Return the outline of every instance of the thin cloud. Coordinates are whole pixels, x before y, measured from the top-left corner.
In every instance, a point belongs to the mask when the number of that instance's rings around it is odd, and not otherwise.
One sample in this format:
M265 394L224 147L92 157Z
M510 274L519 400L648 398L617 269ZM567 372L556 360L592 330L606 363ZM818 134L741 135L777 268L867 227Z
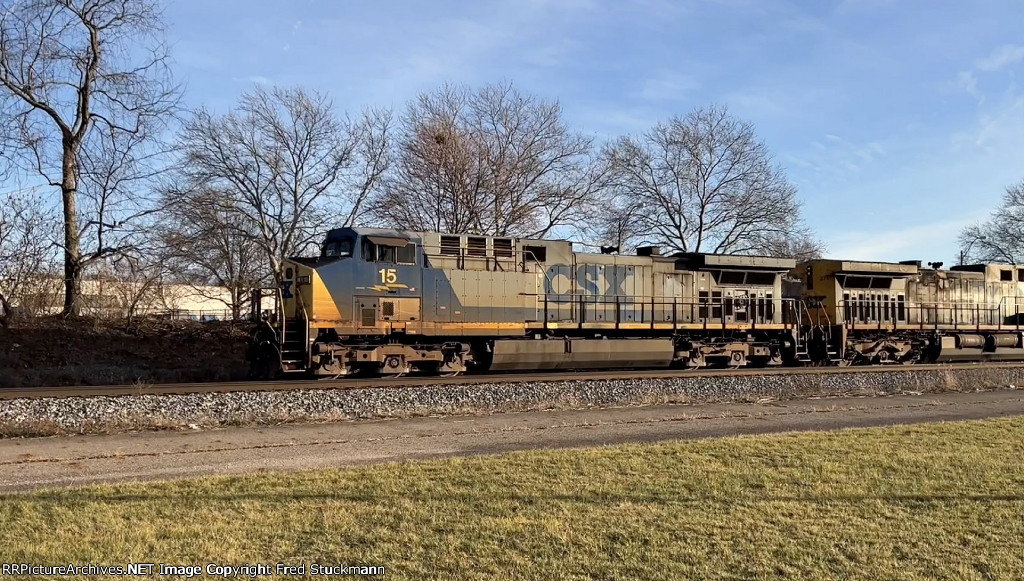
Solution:
M849 260L883 260L892 261L916 259L927 260L945 259L949 257L939 255L933 256L921 256L922 241L933 240L946 240L952 238L964 227L978 220L978 216L972 214L970 217L953 220L947 220L930 223L897 227L889 230L873 231L855 231L839 232L830 238L831 245L834 249L830 254L840 259Z
M1010 44L1006 44L994 50L988 57L978 60L975 64L977 68L983 71L990 72L996 71L1015 63L1024 59L1024 46Z
M234 82L243 82L257 84L274 84L272 79L264 76L258 75L252 75L244 77L233 77L230 79Z
M643 83L641 89L630 94L630 97L644 101L677 101L690 94L701 87L700 82L695 78L674 73L663 73L646 79Z
M978 88L976 76L970 71L962 71L957 74L956 84L970 95L980 102L984 101L984 97Z

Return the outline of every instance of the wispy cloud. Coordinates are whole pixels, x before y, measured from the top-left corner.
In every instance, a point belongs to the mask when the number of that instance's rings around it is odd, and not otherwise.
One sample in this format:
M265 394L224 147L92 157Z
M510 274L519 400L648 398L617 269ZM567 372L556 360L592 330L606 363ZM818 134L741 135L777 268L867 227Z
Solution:
M239 77L233 77L230 79L234 82L242 82L256 84L274 84L273 80L265 76L259 75L249 75L251 76Z
M658 101L681 100L702 86L696 78L673 72L666 71L644 80L640 89L629 94L630 98L646 101Z
M991 54L986 57L976 61L975 66L982 71L990 72L999 70L1024 59L1024 46L1010 44L1006 44L994 50Z
M974 63L974 69L982 73L992 73L1008 67L1024 59L1024 46L1012 44L1004 44L991 52L988 56L978 59ZM955 84L977 100L979 104L984 102L985 96L979 88L979 79L973 70L957 72Z
M855 144L839 136L832 134L826 134L825 139L831 142L838 150L844 154L851 154L861 160L866 162L873 161L877 156L885 154L885 149L879 142L870 142L862 144Z
M835 12L842 14L860 12L868 12L877 10L881 8L886 8L895 4L895 0L842 0L838 6Z
M1010 95L999 102L994 102L979 112L976 123L968 129L952 136L953 147L959 149L976 148L988 153L1018 150L1024 130L1024 95Z
M946 256L925 256L919 255L923 248L934 248L934 242L944 242L954 238L961 229L985 216L972 214L971 216L953 220L947 220L915 225L902 225L896 228L881 230L854 230L834 233L830 238L830 254L840 259L855 260L874 260L893 261L919 259L927 261L951 259Z
M978 88L978 83L977 78L972 71L962 71L957 74L956 81L957 86L964 90L970 95L980 102L984 102L984 96Z

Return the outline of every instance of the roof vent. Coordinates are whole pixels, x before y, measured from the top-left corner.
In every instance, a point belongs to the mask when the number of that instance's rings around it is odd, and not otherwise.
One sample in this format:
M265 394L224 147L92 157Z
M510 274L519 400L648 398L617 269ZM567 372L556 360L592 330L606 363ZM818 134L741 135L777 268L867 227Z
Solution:
M659 246L643 246L636 249L637 256L642 256L646 257L653 256L661 256L661 251Z

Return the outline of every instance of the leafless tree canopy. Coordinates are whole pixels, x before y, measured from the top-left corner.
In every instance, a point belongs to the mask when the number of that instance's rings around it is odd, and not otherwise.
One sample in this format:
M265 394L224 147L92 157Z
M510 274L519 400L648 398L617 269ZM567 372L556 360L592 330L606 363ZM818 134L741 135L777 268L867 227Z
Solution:
M226 305L236 319L243 313L249 300L249 291L267 283L271 279L264 255L257 243L258 235L242 214L224 210L218 200L226 195L221 192L197 189L188 193L184 202L170 206L168 219L158 232L165 261L181 282L192 285L193 289L201 294L210 286L228 289L230 298ZM206 297L222 300L219 295Z
M357 121L339 119L327 97L299 89L256 89L244 96L237 110L218 116L204 109L197 110L182 131L178 145L183 154L181 185L167 193L167 201L186 205L209 204L215 209L216 227L224 226L256 243L275 277L280 275L283 258L302 252L319 242L326 228L357 221L364 203L388 165L388 131L392 120L386 112L370 111Z
M988 221L965 228L959 236L960 247L964 254L964 261L1017 264L1024 264L1024 179L1022 181L1007 188L1000 206L991 216Z
M463 87L445 86L433 93L423 94L407 108L396 148L394 168L371 207L377 222L399 228L474 233L505 236L543 237L556 227L575 224L590 207L599 183L591 158L591 140L570 130L563 121L560 105L517 92L510 84L500 84L473 91Z
M684 117L671 119L639 137L622 137L604 149L611 189L604 217L602 239L617 246L644 243L661 245L676 251L738 254L799 255L806 256L820 254L820 244L815 242L800 219L796 191L772 157L764 143L758 140L751 124L733 118L724 107L713 106L694 110Z
M33 315L41 305L37 304L42 294L48 298L50 270L54 253L53 244L57 237L57 222L55 214L43 204L35 192L26 190L0 195L0 302L5 320L15 306Z
M139 145L157 134L164 119L177 102L177 92L166 64L166 51L161 39L161 14L152 0L11 0L0 11L0 116L4 151L17 159L22 169L38 173L45 182L61 190L65 288L65 315L79 313L82 273L89 262L118 251L116 230L145 210L132 202L113 181L136 180L150 173ZM89 234L95 245L83 253L81 236ZM87 188L90 201L83 205L78 202L81 189ZM103 172L115 172L113 178Z
M141 314L151 310L161 294L160 290L168 273L168 267L155 252L133 252L121 254L96 262L90 269L90 277L93 284L97 286L92 296L87 296L87 308L96 315L114 316L123 319L129 325Z

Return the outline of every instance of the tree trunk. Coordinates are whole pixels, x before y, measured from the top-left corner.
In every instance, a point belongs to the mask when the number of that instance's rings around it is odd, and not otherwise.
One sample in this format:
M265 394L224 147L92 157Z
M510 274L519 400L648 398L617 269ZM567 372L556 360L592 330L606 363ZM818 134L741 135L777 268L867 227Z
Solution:
M0 327L4 328L8 328L13 314L13 310L10 304L2 293L0 293Z
M64 317L78 317L81 313L81 298L83 273L76 203L78 168L76 154L77 148L65 142L62 169L62 181L61 185L64 221L64 255L65 293L64 307L62 313Z
M232 321L236 322L240 320L241 316L242 304L247 291L243 287L235 286L230 289L231 299L231 306L230 304Z

